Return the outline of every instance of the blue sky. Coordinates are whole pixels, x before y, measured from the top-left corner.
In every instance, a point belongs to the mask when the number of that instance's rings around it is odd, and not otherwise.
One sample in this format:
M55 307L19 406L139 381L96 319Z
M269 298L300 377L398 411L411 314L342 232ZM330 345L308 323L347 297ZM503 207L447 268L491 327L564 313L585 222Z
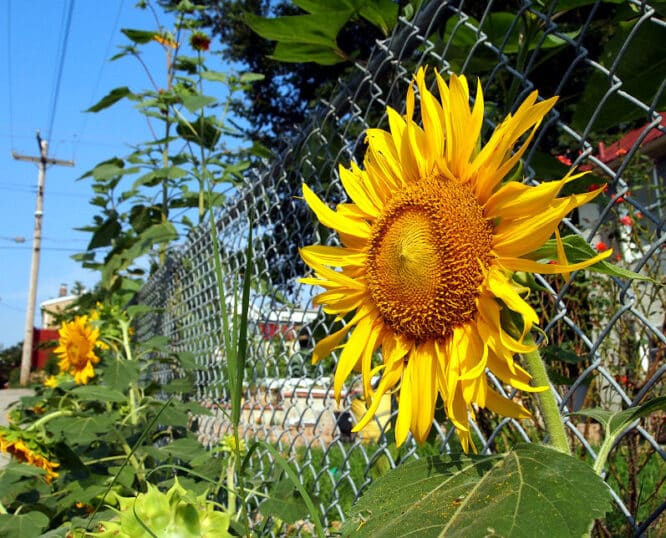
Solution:
M114 88L127 85L134 90L143 90L149 86L145 73L137 61L129 57L113 62L107 61L129 40L120 32L121 28L156 30L156 22L152 11L136 9L134 0L79 0L74 2L57 97L56 90L70 0L1 0L0 71L0 230L0 346L12 346L23 339L27 301L36 197L37 168L35 164L13 160L11 152L37 157L36 129L41 129L42 138L49 139L49 156L75 162L75 167L52 166L47 169L44 202L43 235L35 324L39 326L39 303L57 296L61 282L71 287L76 280L90 287L98 281L98 274L85 270L71 259L71 255L84 250L90 237L73 229L89 224L95 211L88 201L92 195L89 180L76 180L102 160L131 153L128 146L150 138L144 118L125 101L95 115L82 112ZM160 44L146 45L144 59L159 73L164 64L164 55ZM160 12L160 23L170 29L172 20ZM21 244L14 238L26 238Z

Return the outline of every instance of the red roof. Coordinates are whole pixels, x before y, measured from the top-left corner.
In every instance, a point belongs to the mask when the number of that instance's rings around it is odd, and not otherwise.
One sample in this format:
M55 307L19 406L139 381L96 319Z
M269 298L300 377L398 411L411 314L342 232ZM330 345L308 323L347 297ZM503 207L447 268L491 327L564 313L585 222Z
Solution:
M611 163L629 152L635 145L638 140L644 133L647 125L631 131L619 140L607 147L601 141L598 146L598 158L605 164ZM666 128L666 112L659 113L661 118L660 125L653 127L643 139L640 145L644 153L651 154L653 150L657 150L655 157L661 153L656 149L662 146L666 140L666 133L662 129Z

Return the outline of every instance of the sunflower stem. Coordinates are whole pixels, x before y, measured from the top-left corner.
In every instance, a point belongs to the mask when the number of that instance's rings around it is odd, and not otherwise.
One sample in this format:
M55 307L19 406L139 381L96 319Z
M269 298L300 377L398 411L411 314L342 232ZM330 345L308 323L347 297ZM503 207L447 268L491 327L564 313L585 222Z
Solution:
M63 416L69 416L73 414L71 410L59 410L48 414L42 417L26 427L25 430L27 431L31 431L35 430L51 420L58 417Z
M572 453L570 448L554 392L550 388L551 384L545 366L537 347L533 351L524 354L527 369L531 375L536 386L549 386L548 390L536 393L541 411L544 417L545 425L550 438L550 446L559 451L568 454ZM525 339L525 343L529 345L535 344L531 336Z
M130 408L130 423L134 426L138 425L137 405L138 387L135 381L131 381L128 392ZM129 333L130 323L124 320L119 321L122 333L122 342L126 360L131 361L133 360L133 355L129 337Z

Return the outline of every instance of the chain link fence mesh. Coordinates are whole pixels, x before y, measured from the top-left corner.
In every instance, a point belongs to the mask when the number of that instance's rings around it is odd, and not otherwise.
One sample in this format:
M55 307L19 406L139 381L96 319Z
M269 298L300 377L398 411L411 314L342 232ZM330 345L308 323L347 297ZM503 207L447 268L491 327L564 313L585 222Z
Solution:
M427 1L408 19L402 16L389 39L378 42L369 60L352 66L328 100L322 100L287 151L248 173L242 186L226 187L227 200L215 221L230 314L239 312L233 298L248 267L246 252L250 222L253 227L252 289L249 316L248 357L240 431L247 440L264 439L276 444L292 463L308 490L315 495L326 526L332 529L366 487L386 469L425 454L449 450L456 443L450 423L435 422L431 438L423 448L410 441L397 450L390 429L397 408L387 400L374 423L358 434L351 433L360 387L358 379L348 384L339 405L332 396L335 356L315 366L310 363L313 343L330 332L333 320L309 305L315 291L297 281L306 272L298 254L299 246L315 243L335 244L335 238L318 225L300 197L303 181L332 205L345 200L336 167L362 161L366 127L387 127L387 105L404 113L404 97L414 71L424 64L445 73L464 73L483 82L489 129L535 88L542 96L565 95L544 121L523 163L526 182L564 175L570 163L590 171L589 182L609 185L599 202L581 208L565 222L563 232L580 234L596 248L614 247L618 264L663 281L664 252L664 171L666 167L666 125L663 66L666 29L663 2L604 3L588 1L540 3L525 2L508 12L491 3ZM579 273L570 281L537 277L545 292L531 298L540 315L547 340L544 350L564 413L597 406L614 411L664 395L665 290L653 281L631 281ZM217 290L210 225L194 230L143 288L140 301L157 308L138 327L138 338L167 335L174 351L193 352L199 366L194 397L210 408L213 415L198 418L199 439L211 447L230 431L220 303ZM658 413L626 430L610 459L607 476L616 505L599 532L662 532L666 473L666 418ZM473 427L480 453L504 450L521 441L541 441L545 432L538 411L531 422L495 417L481 410ZM583 458L594 461L601 434L595 422L571 413L565 418L575 451ZM251 465L257 479L269 481L275 476L270 457L258 450ZM529 395L520 394L524 404L535 410ZM178 372L157 372L163 382ZM272 533L289 532L278 525ZM495 379L497 391L506 389Z

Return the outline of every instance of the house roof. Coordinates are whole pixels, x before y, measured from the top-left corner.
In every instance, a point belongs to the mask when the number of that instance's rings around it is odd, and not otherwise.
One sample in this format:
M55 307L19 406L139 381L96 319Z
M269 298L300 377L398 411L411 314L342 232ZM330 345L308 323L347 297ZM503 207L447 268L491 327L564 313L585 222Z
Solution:
M71 295L61 296L41 302L39 308L43 310L51 306L55 306L59 304L72 301L78 298L78 295L70 294Z

